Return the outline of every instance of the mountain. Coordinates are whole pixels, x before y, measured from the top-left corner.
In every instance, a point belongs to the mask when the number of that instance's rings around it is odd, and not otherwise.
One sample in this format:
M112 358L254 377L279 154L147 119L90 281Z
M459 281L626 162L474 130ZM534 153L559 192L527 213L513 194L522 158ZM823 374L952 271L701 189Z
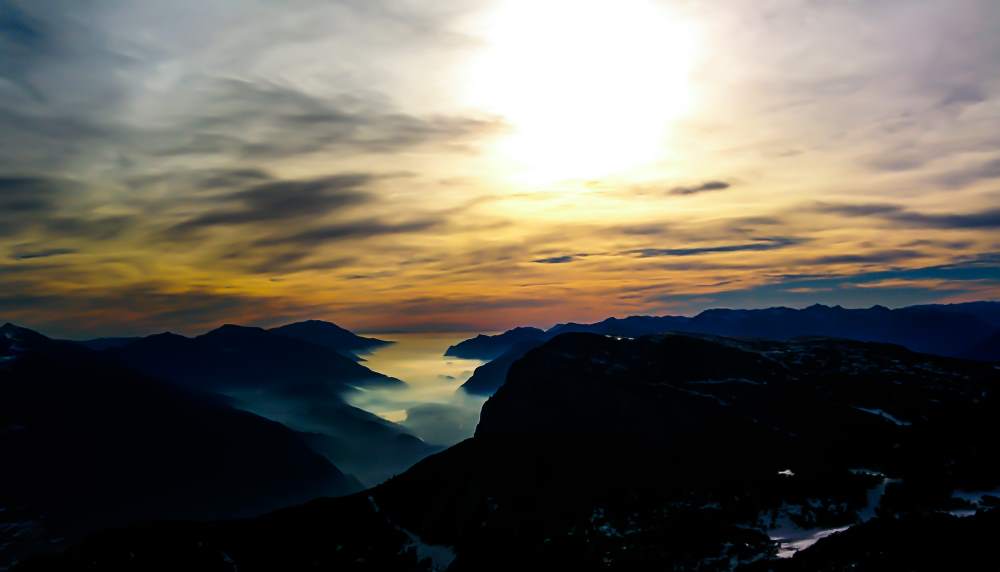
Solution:
M358 484L323 457L313 452L296 433L277 423L230 407L217 395L189 391L134 372L107 357L70 342L55 341L32 331L9 324L0 327L0 438L4 469L0 474L0 567L37 549L51 549L100 528L124 525L135 520L174 518L199 519L249 516L319 496L344 494L358 489Z
M969 350L964 357L975 360L984 361L1000 362L1000 329L998 331Z
M799 310L776 308L761 310L709 310L693 318L687 331L729 336L787 339L804 336L824 336L899 344L915 351L950 356L960 356L998 330L991 323L978 317L977 313L957 311L953 307L917 306L893 310L878 306L867 309L849 309L815 305Z
M646 316L632 316L625 318L608 318L600 322L591 324L568 323L555 325L546 332L546 340L563 333L578 332L585 332L624 337L635 337L672 331L686 331L691 319L683 316L664 316L660 317Z
M309 320L290 324L270 329L270 332L332 349L347 355L352 355L369 352L379 347L390 344L391 342L373 338L361 337L348 330L329 322L317 320Z
M894 310L880 306L863 309L846 309L839 306L830 307L818 304L802 309L780 307L756 310L713 309L705 311L694 317L674 316L634 316L621 319L611 318L592 324L570 323L555 325L534 341L535 346L562 333L583 332L622 337L633 337L670 332L685 332L737 337L785 340L809 336L820 336L898 344L915 351L954 357L960 357L990 361L1000 359L1000 349L995 340L1000 331L1000 302L972 302L962 304L913 306ZM512 360L508 357L483 371L484 377L469 386L474 392L487 393L504 377ZM482 335L462 342L458 346L478 340L477 346L488 346L492 337Z
M489 336L481 334L474 338L469 339L447 348L445 356L473 359L491 360L510 350L513 346L527 342L539 343L545 339L545 332L541 329L530 327L518 327L497 335Z
M459 387L467 393L478 395L492 395L504 382L512 364L530 350L540 344L535 341L521 341L507 349L504 353L492 360L476 368L468 380Z
M548 337L567 332L587 332L630 337L672 331L711 334L725 336L773 339L789 339L806 336L821 336L900 344L915 351L951 356L960 356L1000 328L993 322L995 314L1000 314L1000 302L979 302L944 306L930 305L891 309L879 306L863 309L848 309L837 306L831 307L818 304L801 309L780 307L756 310L713 309L705 311L692 318L678 316L613 318L594 324L559 324L547 332Z
M939 311L949 312L972 315L990 324L994 327L1000 329L1000 302L994 301L977 301L951 304L938 304L915 306L910 308L927 308Z
M565 334L529 351L510 368L507 382L486 402L476 436L429 458L380 486L346 498L321 501L243 522L206 525L165 524L105 533L44 564L47 570L80 570L134 562L132 570L169 558L172 568L263 570L345 566L348 557L356 569L415 570L435 565L453 572L507 570L514 568L592 570L806 570L895 569L878 565L878 545L901 551L903 534L922 540L939 531L947 539L991 539L1000 529L986 492L1000 490L1000 466L994 438L1000 428L999 372L993 365L916 353L894 345L820 338L785 341L759 341L676 334L623 339L591 334ZM907 569L962 569L961 543L926 543L914 549L927 560ZM982 514L964 523L947 512L977 510ZM778 559L816 542L789 560ZM972 547L971 553L988 553L988 547Z
M92 350L100 351L108 349L119 348L134 342L141 338L135 337L111 337L107 338L98 338L76 342Z
M279 422L307 435L307 442L344 470L368 484L374 484L402 471L418 460L440 449L410 435L401 427L348 404L346 398L353 392L372 387L402 387L404 382L373 371L333 349L259 328L226 325L194 338L167 333L146 337L123 347L107 350L106 354L148 375L162 378L181 387L217 392L229 397L233 406Z
M227 324L200 336L189 338L169 333L150 336L108 351L125 363L139 370L168 379L182 385L214 390L274 390L282 393L324 390L345 391L355 386L384 385L402 385L400 381L372 371L330 348L256 328Z

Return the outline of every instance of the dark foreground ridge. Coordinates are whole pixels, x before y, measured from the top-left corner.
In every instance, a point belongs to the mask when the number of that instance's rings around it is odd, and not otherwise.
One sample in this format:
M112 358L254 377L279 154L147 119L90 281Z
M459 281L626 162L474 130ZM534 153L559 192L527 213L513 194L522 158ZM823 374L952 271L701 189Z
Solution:
M278 423L232 408L219 395L190 391L137 373L104 356L73 343L52 340L34 332L8 324L0 328L0 439L3 467L0 478L0 566L36 550L79 540L84 533L148 518L215 518L253 515L318 496L344 494L358 490L361 486L307 446L300 436Z
M825 339L762 342L684 335L651 336L633 340L590 334L560 335L513 363L507 383L487 402L475 437L427 459L385 484L347 498L323 500L250 520L204 524L166 523L106 532L57 557L36 560L24 570L304 570L308 569L496 571L518 569L623 570L907 570L976 569L976 558L992 552L992 545L973 543L1000 532L989 492L1000 488L1000 465L994 439L1000 429L997 370L993 365L914 353L898 346ZM829 536L790 558L781 560L824 534ZM974 544L953 545L961 537ZM922 539L917 547L904 539Z

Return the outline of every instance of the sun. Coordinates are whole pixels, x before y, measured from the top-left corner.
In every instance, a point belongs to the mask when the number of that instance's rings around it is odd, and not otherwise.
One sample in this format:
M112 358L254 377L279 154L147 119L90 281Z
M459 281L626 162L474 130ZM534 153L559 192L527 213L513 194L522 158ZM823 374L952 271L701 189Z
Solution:
M697 42L693 28L656 3L642 0L507 0L487 16L483 27L484 47L471 69L470 96L474 105L504 118L511 127L510 134L497 144L497 150L525 180L545 182L564 179L588 179L618 173L654 161L664 153L664 137L671 121L685 113L692 103L690 80Z

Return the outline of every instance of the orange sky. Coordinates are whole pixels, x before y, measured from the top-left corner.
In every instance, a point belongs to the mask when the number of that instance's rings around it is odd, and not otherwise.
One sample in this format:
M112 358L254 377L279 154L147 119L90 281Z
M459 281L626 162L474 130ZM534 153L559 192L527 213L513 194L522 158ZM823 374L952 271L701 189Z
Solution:
M891 305L1000 297L1000 5L990 0L939 2L817 3L804 0L711 2L623 0L401 2L348 0L339 2L198 1L13 3L0 9L0 318L65 336L201 331L222 322L269 324L300 318L326 318L358 330L492 329L642 313L691 313L707 307L824 303Z

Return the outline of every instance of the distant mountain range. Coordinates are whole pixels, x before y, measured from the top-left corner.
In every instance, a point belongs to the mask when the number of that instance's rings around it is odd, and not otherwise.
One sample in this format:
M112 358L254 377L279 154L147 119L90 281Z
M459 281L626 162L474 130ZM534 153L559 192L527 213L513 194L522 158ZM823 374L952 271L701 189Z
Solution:
M335 350L322 345L259 328L238 326L227 324L200 336L190 338L170 333L158 334L134 340L127 344L105 350L125 363L139 370L159 376L183 385L216 391L241 390L291 392L345 391L355 386L400 385L400 381L372 371Z
M310 320L285 325L267 330L273 333L307 342L334 350L354 359L359 359L358 355L368 352L393 342L378 339L359 336L335 324L319 320ZM122 347L143 338L135 337L111 337L109 338L99 338L78 342L95 351Z
M994 364L916 353L897 345L815 337L790 340L745 340L697 334L650 335L635 338L589 333L555 335L514 362L505 383L486 403L475 437L422 461L401 475L363 493L319 501L246 521L203 524L164 523L106 532L61 555L35 561L23 570L156 569L286 570L308 569L496 571L516 569L623 570L941 570L978 569L995 557L992 539L1000 531L999 500L1000 464L994 437L1000 432L1000 372Z
M1000 360L1000 302L971 302L962 304L913 306L897 309L876 306L865 309L850 309L820 305L799 309L781 307L757 310L718 309L705 311L693 317L675 316L634 316L621 319L611 318L592 324L565 323L557 325L545 331L535 328L517 328L496 336L481 335L448 348L449 355L495 361L479 368L462 387L466 392L490 395L504 382L507 369L528 350L561 333L584 332L623 337L630 337L669 332L699 333L735 337L786 340L800 337L819 336L898 344L915 351L947 356L990 361Z
M269 329L270 332L308 342L335 350L344 353L356 354L369 352L380 347L393 343L375 338L361 337L346 329L340 327L333 323L317 320L309 320Z

